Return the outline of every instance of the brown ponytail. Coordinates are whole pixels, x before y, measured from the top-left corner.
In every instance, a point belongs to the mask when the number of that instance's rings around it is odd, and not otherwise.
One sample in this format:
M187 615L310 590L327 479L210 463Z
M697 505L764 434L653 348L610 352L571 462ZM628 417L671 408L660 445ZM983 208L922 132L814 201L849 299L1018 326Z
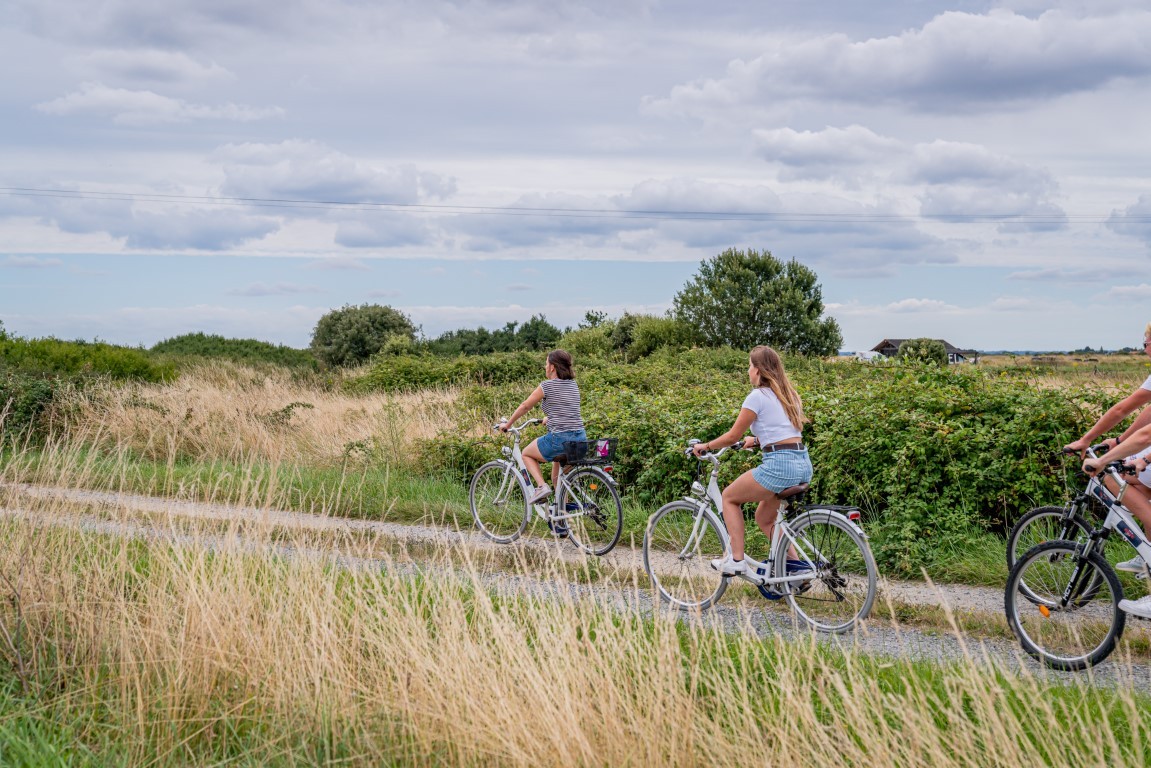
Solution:
M788 419L799 432L808 421L804 414L800 397L788 378L779 355L775 350L768 346L760 345L752 349L749 356L751 364L757 371L761 387L768 387L778 398Z

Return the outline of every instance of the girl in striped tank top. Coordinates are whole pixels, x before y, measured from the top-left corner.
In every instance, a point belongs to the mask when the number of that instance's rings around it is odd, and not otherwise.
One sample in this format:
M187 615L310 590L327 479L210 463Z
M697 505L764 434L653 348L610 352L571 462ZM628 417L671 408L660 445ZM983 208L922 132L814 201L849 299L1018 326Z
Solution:
M551 488L544 480L539 462L552 462L552 484L557 481L560 468L555 459L564 453L564 442L587 440L580 409L580 393L574 377L572 357L568 352L558 349L548 353L545 364L545 379L522 403L500 429L506 432L508 427L541 402L548 433L534 441L523 450L524 463L537 486L528 502L535 505L551 495Z

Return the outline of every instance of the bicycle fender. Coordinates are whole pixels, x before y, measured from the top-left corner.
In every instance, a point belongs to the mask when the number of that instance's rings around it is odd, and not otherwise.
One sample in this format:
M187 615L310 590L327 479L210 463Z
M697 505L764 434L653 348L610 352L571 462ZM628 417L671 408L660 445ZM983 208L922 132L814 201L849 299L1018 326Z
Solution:
M848 517L844 512L851 510L857 510L857 507L833 505L825 505L823 506L806 508L804 515L821 512L831 516L837 517L850 526L866 540L869 541L868 535L862 527Z

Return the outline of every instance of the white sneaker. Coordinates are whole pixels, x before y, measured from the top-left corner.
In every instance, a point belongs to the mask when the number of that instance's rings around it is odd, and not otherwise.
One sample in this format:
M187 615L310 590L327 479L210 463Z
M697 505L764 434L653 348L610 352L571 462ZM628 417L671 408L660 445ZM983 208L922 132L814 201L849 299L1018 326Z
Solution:
M551 494L551 489L546 483L545 484L535 489L534 494L528 499L528 503L533 505L541 502Z
M1131 615L1147 619L1151 619L1151 594L1134 601L1125 599L1120 601L1118 605L1120 609Z
M746 573L746 564L744 560L734 561L729 553L722 558L716 559L710 561L711 566L725 576L736 576Z
M1136 574L1138 578L1147 578L1147 569L1146 564L1141 556L1137 555L1129 560L1115 564L1115 569L1121 571L1128 572Z

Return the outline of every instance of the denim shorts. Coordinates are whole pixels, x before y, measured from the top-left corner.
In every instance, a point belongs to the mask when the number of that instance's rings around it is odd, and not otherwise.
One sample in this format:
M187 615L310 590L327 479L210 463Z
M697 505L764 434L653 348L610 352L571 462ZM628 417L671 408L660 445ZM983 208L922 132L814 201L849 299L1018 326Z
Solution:
M753 478L765 489L778 493L790 487L811 481L813 474L812 466L807 449L801 450L787 450L764 453L762 463L752 470Z
M560 432L550 432L538 438L536 442L540 453L545 461L551 461L564 454L564 443L570 441L587 441L586 430L575 430Z

